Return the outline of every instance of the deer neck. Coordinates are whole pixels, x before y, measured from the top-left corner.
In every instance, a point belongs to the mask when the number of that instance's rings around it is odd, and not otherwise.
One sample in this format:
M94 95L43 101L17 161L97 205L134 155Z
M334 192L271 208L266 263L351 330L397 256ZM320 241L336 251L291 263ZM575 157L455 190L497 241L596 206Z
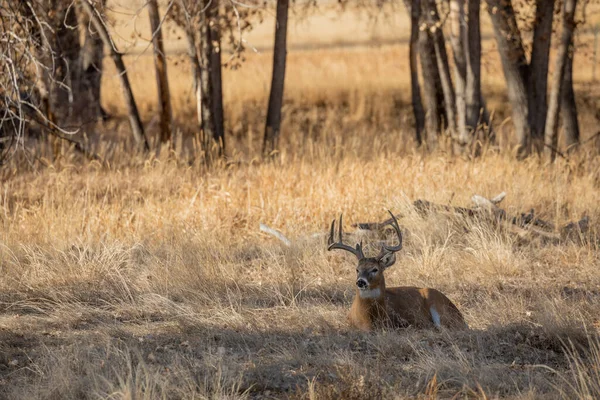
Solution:
M361 290L357 288L354 301L354 308L368 317L371 322L375 322L385 317L385 281L382 279L381 283L375 288L367 290Z

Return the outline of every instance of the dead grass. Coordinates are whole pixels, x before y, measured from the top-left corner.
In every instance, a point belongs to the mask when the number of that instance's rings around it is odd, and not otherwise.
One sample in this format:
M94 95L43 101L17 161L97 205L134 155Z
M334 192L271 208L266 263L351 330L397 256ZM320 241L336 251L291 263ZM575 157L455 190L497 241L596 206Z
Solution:
M593 221L599 221L597 167L573 173L563 164L545 168L536 160L517 163L497 154L471 162L443 157L397 156L382 152L367 161L358 156L240 166L201 174L196 167L184 167L175 161L154 161L143 166L101 169L93 165L44 170L5 181L2 192L1 302L2 390L8 398L167 398L278 397L349 398L410 397L434 392L442 398L459 394L477 397L571 397L582 380L594 384L594 358L583 354L578 365L562 343L569 340L586 350L588 335L595 335L600 304L598 243L548 245L534 241L517 241L510 234L485 224L442 218L420 219L409 202L422 197L441 203L468 204L470 194L509 191L505 207L512 212L534 208L547 219L563 222L587 213ZM389 284L429 286L441 289L461 307L472 330L453 334L410 330L364 334L351 331L344 321L352 294L352 264L344 255L325 252L324 238L311 235L326 230L327 222L343 210L348 222L383 219L387 207L403 215L401 222L407 231L405 248L396 266L388 274ZM288 249L258 231L259 221L280 228L296 243Z
M299 47L318 41L317 48L290 51L283 137L280 157L271 163L257 160L267 92L270 57L268 51L249 56L242 69L224 73L230 163L207 169L195 161L186 141L194 132L194 104L184 56L173 52L169 71L177 121L184 138L180 154L144 157L130 156L122 142L129 129L120 116L120 97L109 66L104 88L106 106L118 116L97 130L103 135L94 146L110 164L84 163L71 153L54 163L43 158L44 152L21 155L0 172L0 397L14 399L261 398L324 399L409 398L593 398L598 396L598 338L600 295L598 232L600 227L600 163L591 150L549 166L534 158L517 163L508 151L491 150L472 161L440 153L425 155L413 150L405 44L329 49L315 30L302 42L303 29L331 17L329 12L294 28L291 43ZM397 264L387 274L388 284L436 287L449 296L463 312L472 330L456 333L409 330L357 333L344 320L353 294L353 262L342 254L326 252L323 234L332 218L344 212L348 230L352 222L382 220L388 208L400 215L406 242ZM484 221L467 221L454 217L420 217L410 204L420 198L444 204L467 205L473 193L489 196L508 191L503 207L512 215L534 208L540 217L560 224L589 215L592 233L580 243L563 242L556 245L515 236ZM155 93L148 55L130 55L126 62L151 136ZM590 64L577 62L584 138L596 132L594 88L583 89ZM489 103L501 122L507 112L496 60L487 58L486 87ZM378 38L388 39L407 34L402 14L376 26ZM282 231L294 241L290 249L258 231L261 221ZM344 32L357 17L350 14L324 27L324 32ZM506 124L497 129L502 150L511 146ZM255 43L268 42L267 27L256 30ZM358 28L357 41L368 42L368 36Z

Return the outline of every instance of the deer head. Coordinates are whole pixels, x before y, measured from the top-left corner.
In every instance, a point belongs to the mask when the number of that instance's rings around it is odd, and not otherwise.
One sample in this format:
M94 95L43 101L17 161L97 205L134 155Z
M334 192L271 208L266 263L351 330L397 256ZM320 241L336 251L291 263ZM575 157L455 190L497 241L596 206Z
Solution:
M402 235L397 220L393 214L388 210L392 218L391 226L393 227L398 237L399 243L395 246L382 245L380 253L375 257L365 257L362 248L362 243L357 243L354 248L343 243L343 237L342 216L340 216L339 227L339 242L334 241L335 220L332 221L328 243L328 250L338 249L345 250L355 255L358 261L356 270L357 276L356 284L361 297L379 297L384 279L383 273L388 268L394 264L396 260L395 253L402 249Z

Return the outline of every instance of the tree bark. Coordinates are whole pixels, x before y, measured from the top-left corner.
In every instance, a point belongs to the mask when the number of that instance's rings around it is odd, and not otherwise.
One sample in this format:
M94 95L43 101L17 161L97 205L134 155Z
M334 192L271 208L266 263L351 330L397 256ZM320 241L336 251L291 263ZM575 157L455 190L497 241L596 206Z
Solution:
M57 125L63 127L73 122L72 117L77 115L74 108L76 95L80 48L77 18L74 7L63 1L56 1L50 4L42 1L28 2L22 1L20 5L23 13L30 21L30 27L38 45L36 49L36 57L42 66L36 69L39 73L41 79L38 83L49 116L53 118ZM52 8L53 12L48 12L48 7Z
M283 100L287 50L287 28L289 0L278 0L277 3L275 36L272 77L267 116L263 145L263 154L269 154L277 149L279 136L280 136L281 112Z
M466 38L466 44L468 48L466 62L466 91L465 95L466 103L466 121L467 129L472 132L476 130L480 122L480 116L484 107L481 90L481 41L480 18L480 0L468 0L468 18ZM488 119L484 117L484 121L489 125ZM484 116L488 113L483 111Z
M90 22L89 18L84 17L88 15L81 12L81 25L85 28L84 40L79 59L79 67L80 79L79 77L80 88L79 92L83 98L80 103L85 104L85 109L81 113L83 120L97 120L98 118L107 119L108 115L101 105L101 82L103 70L104 46L100 35ZM101 6L104 6L106 0L102 0Z
M224 119L222 85L221 31L219 9L219 0L212 0L209 10L209 24L211 43L211 69L210 67L214 113L215 129L215 136L223 151L225 150Z
M210 35L209 18L209 0L204 0L201 4L202 11L200 13L200 38L199 43L200 47L199 56L201 68L200 69L200 82L202 102L202 106L201 110L202 114L202 146L209 161L212 157L212 146L216 144L218 155L222 155L222 144L216 134L216 127L213 102L212 67L211 63L212 59L212 43Z
M571 44L571 50L565 66L564 79L563 83L564 89L561 98L561 105L562 125L565 136L565 145L567 146L567 150L573 150L579 143L580 134L578 120L578 114L573 86L573 61L575 50L572 42Z
M529 146L530 132L527 87L528 67L523 46L511 0L486 0L490 17L494 30L495 37L503 68L508 90L508 96L512 109L512 117L518 144L517 151L519 157L527 155L530 151Z
M543 139L547 108L547 92L549 57L550 51L555 0L536 0L536 9L534 30L531 59L529 70L529 95L528 99L530 112L529 117L531 129L532 143L535 148L540 151Z
M78 62L81 49L79 39L79 32L77 28L77 17L75 11L75 7L69 7L66 9L59 9L59 24L56 30L56 47L52 50L56 52L54 61L56 66L55 73L51 80L50 86L52 95L50 99L56 117L62 124L74 122L77 116L75 109L77 95L76 90L79 86L77 81L78 73Z
M569 48L572 42L575 25L574 16L577 3L577 0L564 0L562 22L562 32L559 45L557 52L555 69L552 78L552 90L549 97L548 110L544 135L545 154L551 161L555 160L558 141L558 137L557 132L561 98L562 96L565 71L569 54Z
M166 143L171 141L172 131L172 112L168 80L166 58L164 50L162 32L160 24L160 18L157 0L148 0L148 11L152 36L152 41L154 49L154 61L156 76L158 95L158 112L160 116L160 139L161 143Z
M450 0L451 43L454 57L454 77L456 102L457 130L454 142L455 152L462 153L467 145L470 143L470 135L466 123L466 92L467 66L468 51L465 51L466 29L465 30L464 0Z
M454 89L451 77L449 63L446 48L446 43L441 24L435 0L425 0L425 13L430 30L432 34L437 64L444 102L444 108L447 127L450 132L451 137L454 137L456 132L456 106Z
M419 56L423 78L423 94L426 112L425 117L426 139L427 146L430 151L437 147L438 138L438 134L441 130L440 118L442 109L438 94L441 90L441 85L439 82L439 75L433 41L429 30L421 30L419 33Z
M129 81L127 73L121 55L116 49L105 27L93 5L89 0L81 0L82 6L89 16L94 26L98 32L105 46L110 49L111 56L115 64L118 74L124 97L128 110L129 119L135 141L143 147L146 152L150 149L146 138L141 120Z
M199 129L202 130L202 102L201 79L201 67L197 49L197 43L194 32L194 29L192 25L191 16L186 3L185 0L180 0L180 5L184 12L184 25L187 42L187 49L188 55L192 69L193 84L196 100L196 114Z
M38 79L36 83L44 107L59 126L77 125L90 122L105 114L100 105L100 81L102 73L103 44L94 28L90 26L86 13L70 1L60 0L38 0L19 3L19 11L28 22L29 33L35 44L35 54L42 68L36 68ZM84 33L84 42L80 45L80 33ZM105 0L99 0L99 4L103 5Z
M411 30L409 48L409 58L411 81L411 93L413 112L415 119L415 136L418 146L421 146L423 142L423 132L425 125L425 115L422 103L421 97L417 63L418 59L419 20L420 16L420 0L405 0L405 6L410 11L411 21Z

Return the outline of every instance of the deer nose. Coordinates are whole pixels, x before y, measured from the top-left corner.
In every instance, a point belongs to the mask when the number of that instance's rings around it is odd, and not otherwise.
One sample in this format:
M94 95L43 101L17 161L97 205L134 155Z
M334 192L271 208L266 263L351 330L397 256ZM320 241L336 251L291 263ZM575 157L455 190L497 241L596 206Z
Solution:
M364 289L368 287L368 283L367 282L364 278L361 278L357 280L356 284L359 289Z

